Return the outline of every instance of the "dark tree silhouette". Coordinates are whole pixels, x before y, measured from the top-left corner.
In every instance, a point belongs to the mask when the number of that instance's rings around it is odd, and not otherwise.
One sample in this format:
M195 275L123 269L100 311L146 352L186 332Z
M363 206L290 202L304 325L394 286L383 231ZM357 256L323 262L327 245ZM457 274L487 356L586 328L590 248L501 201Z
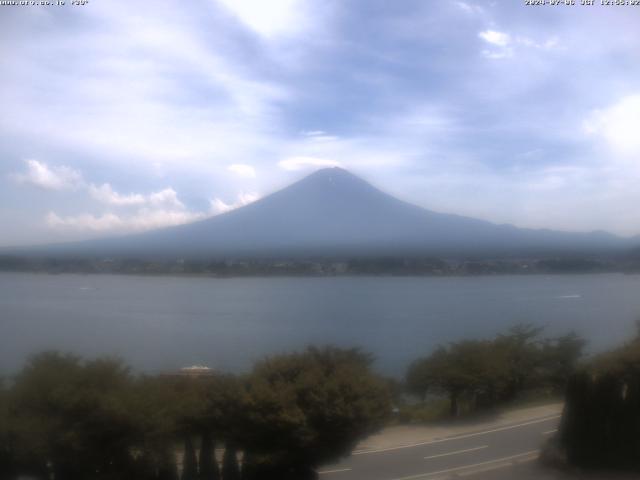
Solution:
M181 480L197 480L198 476L197 467L197 461L195 449L190 435L188 434L185 436L184 445L183 470Z
M582 467L623 468L640 471L640 333L637 338L620 348L596 358L581 371L571 376L567 390L565 406L560 432L560 444L565 449L569 462Z
M170 451L164 451L161 456L158 467L157 480L179 480L178 470L176 463L175 454Z
M220 480L220 472L215 455L215 443L210 432L206 430L202 435L199 460L199 476L200 480Z
M237 455L237 450L233 442L226 442L225 449L223 457L222 476L223 480L240 480L240 472Z

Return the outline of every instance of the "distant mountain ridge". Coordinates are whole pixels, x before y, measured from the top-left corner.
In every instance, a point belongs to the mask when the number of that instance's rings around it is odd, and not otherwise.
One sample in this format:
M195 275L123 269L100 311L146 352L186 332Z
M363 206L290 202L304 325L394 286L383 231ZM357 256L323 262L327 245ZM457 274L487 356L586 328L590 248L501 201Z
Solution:
M320 170L285 188L244 207L207 219L192 223L128 236L57 245L48 248L49 252L82 255L202 257L276 256L413 255L490 255L494 256L575 253L600 253L624 250L640 243L604 232L572 233L544 230L524 229L461 216L434 212L402 201L377 189L362 179L341 168L328 168Z

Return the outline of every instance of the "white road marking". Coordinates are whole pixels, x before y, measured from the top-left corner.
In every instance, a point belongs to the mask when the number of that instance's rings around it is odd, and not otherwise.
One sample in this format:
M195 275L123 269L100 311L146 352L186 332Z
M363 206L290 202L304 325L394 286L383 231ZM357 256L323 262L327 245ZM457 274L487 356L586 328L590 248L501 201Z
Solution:
M538 449L531 451L487 461L477 463L448 469L431 472L427 472L409 476L395 478L391 480L413 480L431 476L456 472L463 470L467 470L492 464L514 460L518 458L530 456L539 453ZM508 466L508 463L503 466Z
M532 455L522 457L508 461L483 466L467 471L460 472L455 475L461 477L466 477L504 468L508 468L517 464L523 464L529 462L534 461L538 459L539 455L537 453ZM430 480L438 480L433 478ZM442 479L444 477L438 477Z
M554 433L555 433L559 430L556 429L552 429L554 430L549 430L541 433L544 435L548 435Z
M353 456L385 452L434 444L468 438L513 429L544 422L560 418L562 415L555 415L553 416L547 417L515 425L507 426L489 430L467 434L441 439L399 446L373 450L356 451L352 453Z
M344 468L342 469L327 470L316 472L320 475L327 474L345 472L353 470L350 468Z
M440 454L428 456L424 457L425 460L453 455L470 452L488 448L488 445L484 445L478 447L470 448L447 453Z

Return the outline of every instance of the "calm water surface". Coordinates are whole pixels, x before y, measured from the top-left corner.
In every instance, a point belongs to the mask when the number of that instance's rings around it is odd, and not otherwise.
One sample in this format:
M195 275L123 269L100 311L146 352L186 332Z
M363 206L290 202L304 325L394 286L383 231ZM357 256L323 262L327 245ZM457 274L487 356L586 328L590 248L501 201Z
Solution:
M549 334L563 333L573 329L586 337L592 350L601 350L623 341L634 332L634 321L640 318L640 276L609 274L605 275L517 276L428 278L424 277L260 278L229 279L92 275L0 274L0 372L9 373L21 367L29 353L54 348L91 356L103 354L118 355L138 369L152 372L200 363L223 370L242 371L267 353L300 348L311 343L362 347L377 355L377 368L387 374L400 374L411 360L431 350L436 344L466 337L490 336L518 322L531 322L546 326Z

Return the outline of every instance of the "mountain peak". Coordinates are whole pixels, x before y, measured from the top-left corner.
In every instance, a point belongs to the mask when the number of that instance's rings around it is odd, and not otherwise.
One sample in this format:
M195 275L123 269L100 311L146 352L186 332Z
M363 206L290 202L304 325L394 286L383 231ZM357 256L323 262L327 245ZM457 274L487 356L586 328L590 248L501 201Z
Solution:
M363 179L339 166L317 170L293 184L242 208L194 223L117 239L89 242L82 247L86 251L99 251L103 255L120 254L125 255L173 255L181 257L198 256L219 257L245 255L429 255L466 255L473 254L508 255L541 252L583 251L596 252L623 247L625 243L616 238L600 235L528 230L501 226L470 218L433 212L404 202L383 192ZM72 245L75 254L81 247Z
M345 169L340 167L330 167L317 170L293 185L295 187L307 190L321 190L325 191L330 190L335 192L337 190L352 191L377 190L364 180Z
M311 175L325 175L333 173L343 173L351 175L353 175L345 169L341 167L337 166L332 166L334 167L327 167L319 169L312 173Z
M328 179L328 180L341 178L348 179L355 179L359 181L363 181L361 179L347 170L341 167L330 167L324 168L317 170L306 177L306 178L311 179L318 179L323 180Z

